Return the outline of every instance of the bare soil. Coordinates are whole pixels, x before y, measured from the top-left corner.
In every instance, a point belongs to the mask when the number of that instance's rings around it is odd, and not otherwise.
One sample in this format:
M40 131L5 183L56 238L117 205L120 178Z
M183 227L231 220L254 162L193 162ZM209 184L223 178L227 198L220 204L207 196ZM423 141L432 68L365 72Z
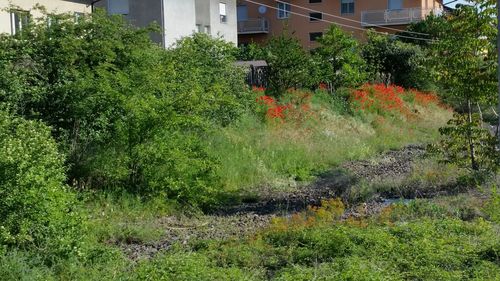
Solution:
M366 182L376 182L388 179L403 179L411 174L414 162L425 155L425 147L418 145L410 145L400 150L392 150L368 160L348 162L318 177L316 181L305 187L292 192L264 192L255 202L238 204L234 206L226 206L211 213L197 217L163 217L157 222L165 232L163 240L147 244L133 242L119 245L131 259L136 259L152 257L162 250L167 250L177 243L184 244L201 239L222 240L247 237L268 226L273 217L287 216L305 209L309 206L319 205L323 199L343 198L350 188L362 180ZM376 213L395 198L402 198L399 194L380 194L367 202L351 202L350 208L345 212L355 216L361 204L364 208L366 213ZM428 193L426 197L430 197L433 195Z

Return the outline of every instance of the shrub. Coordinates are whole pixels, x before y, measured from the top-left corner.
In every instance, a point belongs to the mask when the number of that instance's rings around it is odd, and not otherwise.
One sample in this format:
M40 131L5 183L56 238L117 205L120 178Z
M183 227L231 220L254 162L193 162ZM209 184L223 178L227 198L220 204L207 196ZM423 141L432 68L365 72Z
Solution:
M365 82L367 78L367 74L365 70L366 64L362 57L358 41L343 31L338 27L333 24L330 28L318 41L320 45L314 52L315 58L319 60L321 67L321 81L329 84L335 89L342 87L355 87Z
M49 129L40 122L23 120L23 119L11 116L4 111L0 111L0 244L35 249L43 254L48 258L57 255L64 258L65 255L78 249L76 240L78 219L76 213L72 211L73 197L66 189L63 183L65 178L62 156L58 153L55 141L51 138Z
M227 125L236 120L250 103L242 73L234 64L235 48L229 43L200 34L180 40L172 49L164 50L150 40L150 32L156 31L154 27L142 29L132 28L122 18L106 16L103 12L98 12L89 17L84 17L76 23L70 15L48 15L54 18L49 28L43 23L29 25L16 37L2 35L0 42L0 102L9 102L17 113L28 119L42 120L53 128L53 134L67 157L70 181L80 188L125 188L132 192L150 196L162 195L192 204L199 204L216 184L213 171L217 166L216 161L205 153L205 146L200 144L207 132L217 127Z
M264 50L265 54L265 59L268 64L268 70L269 90L273 96L279 96L283 94L290 88L295 88L310 87L318 83L317 78L311 74L315 71L313 62L310 55L303 49L298 39L287 35L282 35L271 38Z
M254 43L252 43L248 45L243 45L239 46L237 54L237 59L240 60L246 61L257 60L263 60L265 57L264 48Z
M434 86L432 84L433 80L427 67L425 52L417 45L402 42L384 35L380 35L373 33L369 33L368 39L367 43L363 46L362 54L368 65L373 79L382 81L386 84L393 83L408 88L415 88L425 90L432 90Z

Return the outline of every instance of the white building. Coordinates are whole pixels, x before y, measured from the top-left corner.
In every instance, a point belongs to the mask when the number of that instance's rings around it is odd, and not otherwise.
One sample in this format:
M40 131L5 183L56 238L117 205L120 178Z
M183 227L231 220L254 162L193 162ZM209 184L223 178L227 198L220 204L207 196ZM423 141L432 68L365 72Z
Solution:
M25 25L28 21L41 16L39 12L32 8L37 4L44 6L49 12L70 13L81 14L91 12L91 1L83 0L0 0L0 33L5 33L14 34ZM10 5L14 5L16 9L8 12Z
M105 8L109 14L121 14L134 25L139 27L143 27L155 22L159 24L162 30L162 35L152 35L152 39L166 47L170 46L182 37L191 35L195 32L204 32L216 37L220 37L237 45L238 36L237 31L237 21L236 0L0 0L0 33L8 33L13 34L29 21L40 16L33 8L36 4L42 5L50 12L72 13L79 14L92 12L93 7L98 8ZM8 8L11 4L19 8L13 11L2 10Z
M182 37L191 35L196 32L202 32L207 33L215 37L219 36L232 43L237 44L238 37L237 30L237 17L236 0L102 0L95 3L95 7L103 7L111 14L121 14L133 24L137 26L142 27L154 22L158 23L162 30L162 35L158 36L152 35L153 39L166 47L170 46Z

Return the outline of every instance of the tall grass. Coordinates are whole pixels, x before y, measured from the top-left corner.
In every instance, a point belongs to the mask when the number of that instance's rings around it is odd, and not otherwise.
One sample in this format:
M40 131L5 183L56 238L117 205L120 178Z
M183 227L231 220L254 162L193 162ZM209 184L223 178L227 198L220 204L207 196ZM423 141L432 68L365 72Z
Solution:
M214 155L218 156L221 163L219 174L223 179L225 191L257 191L263 187L281 190L296 186L298 183L311 180L314 176L345 161L368 157L384 150L399 148L410 143L426 143L438 138L438 128L444 125L451 116L451 112L434 104L423 106L413 103L408 103L417 116L410 121L397 116L375 114L368 112L347 113L341 103L341 99L329 97L327 92L317 91L312 100L313 117L303 122L262 122L262 118L254 114L246 114L239 123L214 133L208 141Z

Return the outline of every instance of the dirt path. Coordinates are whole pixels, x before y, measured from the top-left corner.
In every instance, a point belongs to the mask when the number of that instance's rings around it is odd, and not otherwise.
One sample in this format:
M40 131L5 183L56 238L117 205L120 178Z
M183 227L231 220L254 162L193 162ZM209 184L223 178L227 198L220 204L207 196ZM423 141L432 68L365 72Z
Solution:
M273 217L287 216L300 211L311 205L318 205L324 199L343 197L350 188L362 180L366 182L377 182L388 178L397 179L403 179L411 174L414 162L425 154L425 150L422 146L410 145L403 149L386 152L369 160L348 162L320 176L318 180L306 187L292 193L269 193L264 195L255 203L248 203L220 209L211 214L196 218L164 217L157 222L166 231L163 240L149 244L132 244L120 245L125 252L133 259L153 256L160 251L168 249L175 243L187 244L190 240L203 239L212 239L221 240L245 237L267 226ZM365 203L373 210L379 209L385 204L383 198Z

